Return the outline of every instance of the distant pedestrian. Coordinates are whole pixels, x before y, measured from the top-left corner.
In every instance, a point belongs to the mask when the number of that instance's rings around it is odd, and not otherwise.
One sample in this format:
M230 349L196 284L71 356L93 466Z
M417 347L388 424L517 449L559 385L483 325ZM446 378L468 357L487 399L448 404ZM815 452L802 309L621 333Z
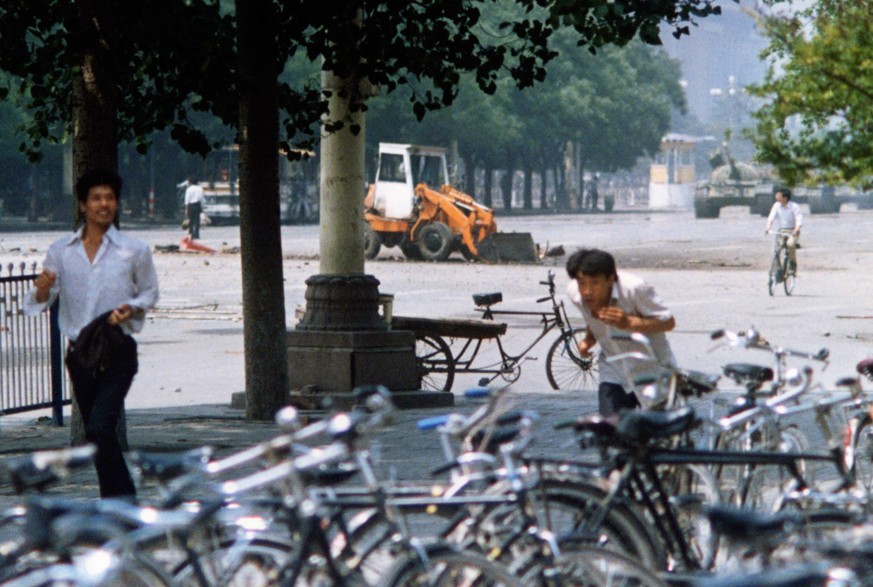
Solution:
M589 188L589 193L590 211L598 211L598 203L599 195L598 186L599 174L595 173L590 183Z
M602 415L612 415L622 410L633 409L642 405L649 408L655 398L645 398L635 395L633 381L635 377L649 372L653 365L637 359L625 359L615 362L608 359L637 349L635 343L615 338L614 334L640 333L648 336L658 362L675 365L675 359L665 334L675 328L675 320L669 309L665 307L651 286L638 276L624 271L617 271L614 258L607 252L596 249L580 249L568 258L566 268L570 281L567 290L570 299L581 311L586 327L585 335L578 345L582 357L589 357L595 345L599 343L598 367L600 378L598 391L599 410Z
M125 399L138 368L137 345L131 334L142 330L146 310L152 308L158 300L158 281L150 250L147 245L124 234L117 227L122 180L115 172L95 169L82 175L76 185L80 226L74 234L55 241L48 249L41 274L37 277L25 300L25 312L35 314L59 300L59 319L61 332L71 342L65 360L73 388L73 394L84 423L86 439L96 445L95 462L101 497L134 497L135 488L123 456L116 429Z
M193 176L188 179L188 186L185 192L184 200L186 216L185 217L188 222L188 230L191 238L196 240L200 238L200 227L201 221L202 203L204 195L204 190L198 183L197 179Z

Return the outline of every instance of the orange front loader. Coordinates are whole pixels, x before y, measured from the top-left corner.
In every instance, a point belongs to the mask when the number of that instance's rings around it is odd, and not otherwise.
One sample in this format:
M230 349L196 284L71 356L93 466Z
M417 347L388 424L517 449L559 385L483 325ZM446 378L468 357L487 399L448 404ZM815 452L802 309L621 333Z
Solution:
M365 254L368 259L375 258L382 245L390 247L399 246L407 258L443 261L456 249L468 260L538 262L532 237L529 233L498 233L492 210L478 203L470 196L447 184L445 150L437 147L418 147L410 145L380 144L380 165L376 183L370 185L365 201ZM428 184L440 180L440 190L434 189ZM411 181L416 181L413 189Z

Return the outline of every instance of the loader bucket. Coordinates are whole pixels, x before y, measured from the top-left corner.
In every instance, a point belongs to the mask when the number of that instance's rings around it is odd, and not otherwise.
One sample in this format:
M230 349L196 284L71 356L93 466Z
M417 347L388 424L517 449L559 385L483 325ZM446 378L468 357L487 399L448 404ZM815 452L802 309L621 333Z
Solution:
M531 264L540 263L531 233L501 233L497 232L486 236L477 246L480 260L493 263L527 263Z

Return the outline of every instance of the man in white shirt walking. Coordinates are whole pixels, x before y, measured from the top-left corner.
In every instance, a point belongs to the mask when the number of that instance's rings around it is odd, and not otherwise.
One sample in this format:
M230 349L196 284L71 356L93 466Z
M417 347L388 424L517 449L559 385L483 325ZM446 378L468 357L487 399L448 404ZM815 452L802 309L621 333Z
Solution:
M200 238L200 232L202 205L204 194L204 190L198 183L196 177L190 177L188 186L185 192L184 201L186 213L186 218L188 221L188 228L191 238L196 240Z
M86 439L96 445L95 465L102 497L134 497L135 488L123 456L116 432L116 425L138 367L137 346L131 334L142 330L146 310L153 307L158 299L158 281L150 250L146 244L125 235L116 228L122 180L115 172L104 170L95 170L84 173L76 185L81 227L72 235L57 240L49 247L43 266L25 300L25 312L33 314L45 309L58 299L60 331L71 342L65 359L75 398L84 423ZM79 336L85 329L91 330L98 317L119 330L111 340L112 346L97 365L86 354Z
M787 188L778 188L775 193L775 200L766 222L765 234L769 234L774 226L778 234L773 245L777 250L780 245L780 238L785 238L789 259L788 272L796 275L797 267L796 248L797 250L803 219L802 212L799 205L790 201L792 196L791 191Z

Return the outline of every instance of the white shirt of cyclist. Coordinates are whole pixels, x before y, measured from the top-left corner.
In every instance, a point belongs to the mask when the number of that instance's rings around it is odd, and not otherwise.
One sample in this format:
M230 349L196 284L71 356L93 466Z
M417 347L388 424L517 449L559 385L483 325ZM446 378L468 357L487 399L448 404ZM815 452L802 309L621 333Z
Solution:
M644 397L640 390L634 388L633 382L638 376L650 374L659 367L654 361L632 358L612 362L606 359L626 353L647 353L638 343L614 339L612 335L619 333L627 335L632 333L611 326L593 316L583 304L576 280L572 279L568 285L567 292L571 300L579 309L587 326L598 343L600 351L597 357L600 381L620 385L627 390L634 390L643 408L647 407L663 398ZM653 288L637 275L619 270L618 278L613 286L610 305L621 309L628 314L645 317L655 317L666 321L672 317L672 313L663 303ZM658 362L675 367L676 361L665 333L647 335Z
M803 216L800 206L796 203L789 200L784 207L780 202L775 202L771 209L768 218L768 222L771 222L770 226L776 230L791 230L802 227Z

